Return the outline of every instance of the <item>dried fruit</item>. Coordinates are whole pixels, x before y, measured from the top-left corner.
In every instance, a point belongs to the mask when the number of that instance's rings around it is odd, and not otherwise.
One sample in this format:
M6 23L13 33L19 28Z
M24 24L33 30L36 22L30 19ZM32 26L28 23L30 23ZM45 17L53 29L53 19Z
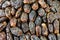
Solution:
M23 12L21 16L21 21L23 22L27 22L28 18L28 17L27 13Z
M47 4L43 1L45 0L38 0L38 1L42 8L46 8L47 6Z
M30 21L34 21L36 17L36 12L32 10L29 14L29 19Z
M17 21L17 19L16 18L12 18L10 21L10 25L13 27L16 27Z
M22 7L23 3L23 0L9 0L11 1L11 5L15 8L17 9L18 7Z
M5 7L10 6L10 2L9 1L5 1L2 5L2 8L7 8Z
M5 32L0 32L0 40L6 40L6 36Z
M36 35L39 36L41 35L41 27L40 26L36 26Z
M11 9L12 8L8 7L6 9L5 7L5 12L6 18L7 16L10 20L11 18Z
M55 19L55 17L53 13L53 12L49 12L47 15L47 16L48 23L52 23Z
M5 11L6 17L9 17L7 18L11 19L12 15L15 15L15 10L12 6L12 9L11 7L7 7L6 9L5 7Z
M53 34L49 34L48 37L49 40L56 40L56 36Z
M34 10L37 10L39 8L38 3L34 3L32 6L33 11Z
M42 21L41 17L39 16L38 15L35 21L35 24L38 25L40 25Z
M46 36L48 35L48 29L46 24L44 23L42 23L42 34Z
M28 24L26 23L22 23L22 29L24 33L28 31L29 29Z
M54 33L59 33L59 21L56 19L54 22Z
M41 16L45 16L46 14L43 8L40 8L38 11L38 15Z
M35 24L33 22L29 22L29 27L31 34L35 34Z
M60 24L60 1L58 0L0 0L0 40L60 40L60 33L59 35L60 31L60 26L59 28Z
M20 29L17 27L12 27L14 28L10 28L12 34L17 35L15 36L19 36L23 34L21 29Z
M24 8L24 12L29 13L30 13L31 8L29 4L25 4L23 8Z
M48 26L49 32L53 32L53 25L52 24L48 24Z

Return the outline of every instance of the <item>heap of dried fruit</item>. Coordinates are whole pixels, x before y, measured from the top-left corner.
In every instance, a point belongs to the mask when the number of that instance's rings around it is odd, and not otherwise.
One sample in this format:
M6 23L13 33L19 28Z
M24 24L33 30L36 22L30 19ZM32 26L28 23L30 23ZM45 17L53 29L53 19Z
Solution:
M60 1L58 0L0 0L0 40L60 40Z

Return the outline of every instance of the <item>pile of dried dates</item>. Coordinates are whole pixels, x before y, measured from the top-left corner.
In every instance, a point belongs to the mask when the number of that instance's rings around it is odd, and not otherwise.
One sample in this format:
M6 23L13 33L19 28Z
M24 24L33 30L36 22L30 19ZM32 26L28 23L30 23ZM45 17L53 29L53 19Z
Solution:
M0 0L0 40L60 40L60 1L58 0Z

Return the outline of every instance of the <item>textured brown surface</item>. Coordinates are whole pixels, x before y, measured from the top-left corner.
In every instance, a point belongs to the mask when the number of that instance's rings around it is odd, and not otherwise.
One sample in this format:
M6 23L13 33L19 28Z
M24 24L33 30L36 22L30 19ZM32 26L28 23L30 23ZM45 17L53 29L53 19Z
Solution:
M0 40L60 40L60 1L58 0L0 0Z

